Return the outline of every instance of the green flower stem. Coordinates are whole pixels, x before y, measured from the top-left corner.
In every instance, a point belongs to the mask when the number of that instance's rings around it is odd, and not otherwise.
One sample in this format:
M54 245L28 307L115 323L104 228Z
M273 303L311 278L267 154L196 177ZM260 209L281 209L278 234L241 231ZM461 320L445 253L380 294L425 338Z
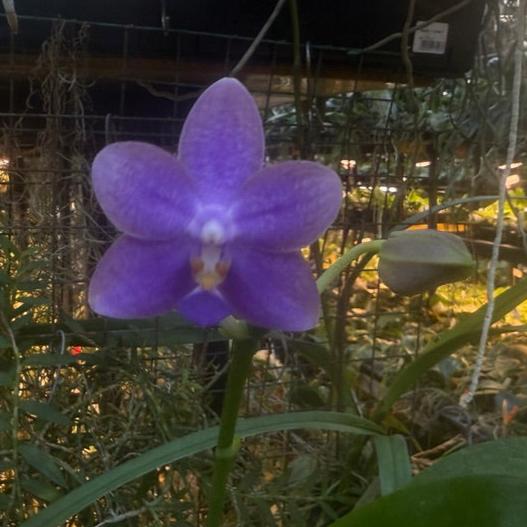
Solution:
M213 470L212 483L206 527L217 527L221 526L228 479L231 470L239 447L239 441L234 434L245 383L252 363L253 356L257 349L257 340L247 338L233 340L231 358L223 405Z
M369 253L374 254L378 253L385 240L377 240L373 241L362 243L353 247L347 251L328 268L317 280L317 288L320 294L327 289L337 280L339 276L350 264L354 260L363 254Z

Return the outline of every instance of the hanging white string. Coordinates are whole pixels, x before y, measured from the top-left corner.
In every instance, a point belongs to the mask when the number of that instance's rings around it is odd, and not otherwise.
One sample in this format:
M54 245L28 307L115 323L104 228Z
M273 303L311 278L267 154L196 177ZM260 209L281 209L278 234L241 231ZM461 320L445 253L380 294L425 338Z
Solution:
M514 73L511 96L512 98L511 115L506 162L506 166L499 177L499 190L498 209L495 238L493 243L491 259L489 265L487 279L487 305L475 364L468 389L460 398L460 405L466 408L473 399L478 386L487 345L489 330L492 323L494 308L494 295L496 271L499 255L499 248L501 243L504 225L504 214L506 198L506 181L511 171L511 166L516 152L519 116L520 112L520 102L523 56L523 44L525 32L525 14L526 0L520 0L516 20L516 38L514 60Z

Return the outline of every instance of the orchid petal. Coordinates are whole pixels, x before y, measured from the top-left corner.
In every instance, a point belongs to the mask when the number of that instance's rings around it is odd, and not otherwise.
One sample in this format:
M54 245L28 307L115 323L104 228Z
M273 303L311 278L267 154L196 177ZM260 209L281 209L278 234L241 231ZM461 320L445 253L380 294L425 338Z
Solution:
M300 248L314 241L334 220L338 212L341 200L341 181L335 172L317 163L306 161L289 161L267 167L245 184L240 200L240 205L234 212L233 224L238 225L237 242L267 250L282 251L289 251Z
M175 308L177 302L195 286L190 267L190 244L184 240L178 240L177 247L174 242L156 242L139 240L124 234L108 250L98 264L90 283L89 292L89 304L97 314L118 318L143 318L160 315Z
M302 331L314 327L318 320L320 304L316 286L311 272L307 263L299 253L271 253L254 249L236 248L232 249L232 262L225 281L219 288L233 309L235 315L259 326L290 331Z
M110 220L120 231L142 239L163 240L172 238L183 232L194 210L195 199L192 181L187 176L174 156L156 146L139 142L117 142L109 145L99 152L93 163L92 176L95 193L102 208Z
M237 191L240 185L262 167L264 156L264 137L261 119L256 105L251 95L239 81L231 78L224 78L211 85L197 100L184 123L179 144L179 159L201 191L212 200L231 195Z
M217 324L232 313L232 310L217 292L213 293L206 291L197 291L189 294L178 304L177 308L180 314L190 321L200 326L212 326Z

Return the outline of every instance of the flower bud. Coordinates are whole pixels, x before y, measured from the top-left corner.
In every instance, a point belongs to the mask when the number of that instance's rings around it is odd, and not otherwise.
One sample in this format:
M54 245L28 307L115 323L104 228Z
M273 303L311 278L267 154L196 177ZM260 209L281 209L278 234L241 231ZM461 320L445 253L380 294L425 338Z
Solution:
M452 234L430 230L419 230L417 231L400 231L393 234L384 242L379 252L379 275L388 287L397 294L408 296L424 292L444 284L461 280L469 276L474 267L474 262L463 241L458 237Z

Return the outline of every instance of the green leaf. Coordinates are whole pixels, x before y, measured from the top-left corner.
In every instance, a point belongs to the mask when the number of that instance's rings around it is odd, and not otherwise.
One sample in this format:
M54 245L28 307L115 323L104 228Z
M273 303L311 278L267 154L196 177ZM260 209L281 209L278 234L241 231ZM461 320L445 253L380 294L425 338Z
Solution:
M327 347L321 343L297 339L288 339L286 342L287 347L294 353L296 353L300 355L312 365L325 371L332 380L337 379L337 370L335 366L335 361Z
M294 353L298 354L309 363L325 372L329 378L333 387L340 386L339 392L344 408L354 407L353 399L351 397L351 382L337 365L337 362L326 345L318 342L296 339L288 339L286 342L287 347ZM316 400L313 400L312 408L316 407ZM327 405L327 401L322 401L320 405ZM302 394L292 393L293 397L295 397ZM320 393L318 399L321 400ZM306 393L305 395L310 396Z
M0 249L4 252L6 256L13 255L14 255L17 259L20 253L20 252L18 248L16 246L6 235L0 235Z
M19 331L19 330L32 324L32 313L30 312L17 317L15 320L12 321L11 326L14 331Z
M491 441L464 448L441 459L417 476L411 484L415 485L430 481L468 475L482 475L505 476L527 478L527 437L514 437Z
M14 368L9 370L5 371L0 371L0 386L10 386L14 383L15 372Z
M20 291L26 292L43 291L47 289L48 285L45 281L41 280L23 280L21 281L17 281L16 285L16 289Z
M49 304L49 299L42 297L24 297L17 300L22 304L12 310L11 315L13 317L17 317L26 313L30 311L36 307Z
M39 418L59 425L66 426L70 425L70 419L48 403L32 400L20 400L20 408L24 410L27 413L32 414Z
M303 409L319 409L327 406L328 402L321 389L320 386L313 386L306 383L299 383L299 384L290 389L289 398L291 403Z
M316 457L312 455L300 455L288 465L289 473L287 480L288 486L292 487L305 485L307 480L309 480L318 469L318 463Z
M7 285L11 283L12 282L10 277L5 271L1 270L0 271L0 285Z
M5 412L0 412L0 432L7 432L11 430L11 416Z
M355 504L355 510L367 504L371 503L380 497L380 482L378 477L374 477L371 481L366 489L362 494L359 499Z
M429 481L418 486L410 485L355 510L333 523L328 527L516 527L524 527L527 523L527 479L501 476L467 476L455 478Z
M40 499L45 501L50 502L54 501L63 495L56 487L49 483L38 479L22 479L21 484L22 488L35 496Z
M12 346L11 341L7 338L1 335L0 336L0 349L4 349L11 348Z
M32 444L24 443L19 446L19 451L25 462L51 481L63 487L66 487L66 482L62 473L56 462L56 458Z
M410 460L405 439L400 435L392 435L390 436L377 436L373 438L378 460L378 464L380 487L382 496L388 495L410 483L412 477Z
M11 500L10 496L3 494L1 494L0 497L0 510L4 510L8 508L11 502Z
M438 338L426 346L422 353L414 361L397 373L389 387L386 394L374 412L373 419L377 421L383 418L400 396L412 388L422 374L445 358L452 354L462 346L479 337L486 310L486 304L479 309L465 317L451 329L441 333ZM493 322L499 320L521 303L527 299L527 276L495 298Z
M402 519L400 525L411 527L422 525L429 527L441 526L464 527L519 527L527 524L527 509L524 495L527 484L527 437L514 437L484 443L460 450L441 459L414 479L403 490L387 497L398 496L396 501L385 501L381 499L369 505L370 509L364 517L360 516L358 509L333 524L334 527L345 527L349 525L355 527L377 527L389 519L387 525L399 525L397 513ZM384 438L374 437L375 442L381 443ZM437 498L433 497L435 492L439 493ZM420 512L413 509L417 506ZM459 495L456 499L456 491Z
M142 320L129 320L96 318L88 320L79 320L67 319L61 324L28 324L17 333L17 340L23 343L29 341L34 345L46 345L57 341L57 331L62 329L69 345L105 346L107 348L113 345L136 347L165 346L225 340L225 336L216 329L207 329L191 326L174 313L163 317Z
M185 458L214 447L217 439L218 427L212 427L185 436L153 449L109 471L72 491L23 523L20 527L59 527L70 517L79 512L99 498L127 483L136 479L160 466ZM238 421L236 433L241 438L262 434L297 429L314 429L331 430L366 435L383 434L382 428L367 420L349 414L334 412L315 412L288 413L270 416L242 419Z
M15 467L15 463L11 460L0 460L0 472L1 472L14 469Z
M404 222L392 228L389 233L391 233L408 229L409 225L420 223L424 221L428 221L432 214L451 207L464 204L478 202L487 205L498 200L500 196L494 195L482 195L478 196L474 196L461 198L445 202L441 204L431 207L404 219Z
M78 364L79 361L85 361L91 363L99 362L102 356L102 353L82 353L78 355L72 356L68 354L48 353L38 353L27 356L22 362L23 366L34 367L52 367L67 366L73 364Z
M37 306L49 304L50 300L47 298L43 296L25 296L17 298L17 301L32 307Z
M44 269L47 264L47 262L43 260L31 260L23 265L18 271L16 279L18 279L33 272L33 271L38 270Z

